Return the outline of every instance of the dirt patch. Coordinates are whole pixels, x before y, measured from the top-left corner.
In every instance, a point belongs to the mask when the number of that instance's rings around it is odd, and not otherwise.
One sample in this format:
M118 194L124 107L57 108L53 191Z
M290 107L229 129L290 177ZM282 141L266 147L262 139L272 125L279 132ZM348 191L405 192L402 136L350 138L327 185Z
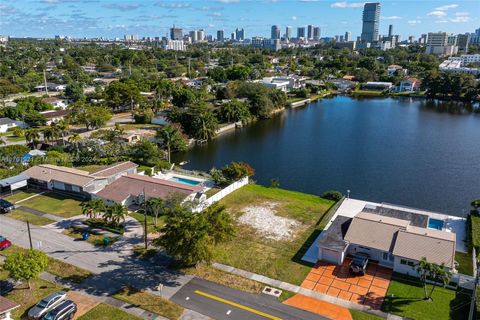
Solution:
M77 311L73 319L77 319L92 309L100 303L96 300L92 298L74 291L69 291L67 294L69 298L77 304Z
M293 219L277 216L275 208L278 206L278 203L271 202L267 202L262 205L249 206L243 209L244 214L237 219L239 223L253 227L261 235L268 239L279 241L284 240L288 240L295 236L295 230L301 226L301 223Z

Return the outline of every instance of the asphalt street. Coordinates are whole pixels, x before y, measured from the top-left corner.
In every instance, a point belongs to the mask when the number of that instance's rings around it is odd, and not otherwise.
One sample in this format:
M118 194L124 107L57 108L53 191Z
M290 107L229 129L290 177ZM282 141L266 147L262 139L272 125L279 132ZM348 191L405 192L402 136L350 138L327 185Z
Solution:
M170 300L186 308L193 310L217 320L263 320L267 319L274 320L319 320L328 319L318 315L288 306L277 301L275 297L263 294L252 294L237 290L201 279L195 278L180 289Z

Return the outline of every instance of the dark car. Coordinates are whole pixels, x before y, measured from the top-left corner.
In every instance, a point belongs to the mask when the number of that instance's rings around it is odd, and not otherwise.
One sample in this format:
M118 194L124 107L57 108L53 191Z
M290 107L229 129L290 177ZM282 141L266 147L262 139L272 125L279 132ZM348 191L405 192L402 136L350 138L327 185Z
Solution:
M365 274L366 270L369 260L369 255L365 253L358 253L354 255L350 264L349 269L352 273L363 275Z
M74 316L77 311L77 307L75 303L71 300L66 300L52 310L47 313L43 318L43 320L68 320L73 319Z
M15 205L10 202L6 200L2 199L0 199L0 212L2 213L6 213L11 211L15 209Z
M0 251L4 250L10 247L12 244L9 240L4 237L0 235Z

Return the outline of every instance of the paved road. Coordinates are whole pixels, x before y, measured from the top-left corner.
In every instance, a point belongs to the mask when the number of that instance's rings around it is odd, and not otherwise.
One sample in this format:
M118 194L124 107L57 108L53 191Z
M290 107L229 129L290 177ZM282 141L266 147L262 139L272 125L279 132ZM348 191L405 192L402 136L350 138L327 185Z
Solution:
M187 283L193 276L184 275L163 267L165 260L147 261L139 260L131 256L131 250L105 249L97 247L83 241L76 241L72 238L46 227L31 226L31 230L33 246L45 252L50 256L87 270L95 274L80 286L89 293L106 295L118 291L123 285L130 284L140 289L155 290L161 282L164 286L163 293L167 299L177 292L181 286ZM0 234L8 238L15 244L25 248L29 248L29 243L26 223L9 218L8 215L0 215Z
M184 307L198 312L218 320L263 320L267 319L274 320L318 320L327 319L315 314L291 307L277 301L275 297L262 294L251 294L223 286L201 279L195 278L179 290L171 299L171 300Z

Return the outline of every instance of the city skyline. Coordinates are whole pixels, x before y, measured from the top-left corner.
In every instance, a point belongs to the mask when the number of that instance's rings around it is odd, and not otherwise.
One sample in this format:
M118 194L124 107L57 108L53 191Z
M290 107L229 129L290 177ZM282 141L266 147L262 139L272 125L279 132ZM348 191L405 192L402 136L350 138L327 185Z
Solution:
M135 34L141 36L167 36L172 25L182 28L184 33L191 30L204 29L207 34L216 35L217 30L224 30L225 37L238 28L245 28L245 38L256 36L271 37L271 25L278 25L283 36L286 26L291 26L295 32L298 27L317 26L321 28L321 37L340 35L351 32L353 38L360 36L362 29L362 15L364 2L341 1L343 2L307 0L289 1L273 0L257 1L227 0L205 1L98 1L61 0L19 1L12 3L2 0L0 4L0 34L22 37L52 37L58 34L75 37L105 37L110 38L121 37L125 34ZM395 33L404 37L442 30L451 33L473 32L479 25L478 17L469 13L480 11L480 3L473 1L424 1L420 2L406 1L379 1L381 5L379 35L386 35L390 24L394 25ZM415 3L415 11L408 5Z

